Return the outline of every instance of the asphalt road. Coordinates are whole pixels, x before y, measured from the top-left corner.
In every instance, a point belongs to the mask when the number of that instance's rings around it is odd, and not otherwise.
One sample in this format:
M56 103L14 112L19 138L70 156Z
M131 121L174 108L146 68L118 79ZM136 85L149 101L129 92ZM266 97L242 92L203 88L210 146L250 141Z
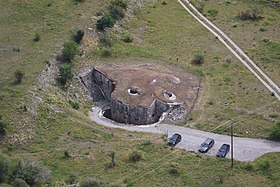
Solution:
M113 121L103 117L99 108L93 108L89 113L89 117L95 122L109 127L125 129L125 130L146 132L157 133L162 134L168 132L169 137L173 135L174 133L178 133L182 135L182 140L176 147L184 149L189 151L193 151L197 152L200 145L205 139L209 137L215 139L215 145L207 153L203 153L211 156L215 156L217 152L221 145L225 143L230 144L230 136L211 133L188 128L160 123L146 126L134 126L119 124ZM267 153L272 152L280 152L280 142L275 142L266 140L258 139L246 138L234 137L234 159L241 161L251 161ZM230 159L230 151L226 157Z

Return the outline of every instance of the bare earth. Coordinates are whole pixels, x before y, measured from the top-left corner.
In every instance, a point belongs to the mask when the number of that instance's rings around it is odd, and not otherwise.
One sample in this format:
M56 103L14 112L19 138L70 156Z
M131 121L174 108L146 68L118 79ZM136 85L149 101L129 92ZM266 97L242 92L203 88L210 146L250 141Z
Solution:
M182 135L182 141L176 146L189 151L193 151L197 152L200 145L206 138L210 137L215 140L215 144L213 148L206 154L211 156L215 156L217 152L221 145L225 143L230 144L230 136L211 133L173 125L169 125L161 123L145 126L138 126L126 125L120 124L103 117L101 114L101 109L97 107L92 109L89 114L90 119L100 124L108 127L119 128L131 131L136 131L156 133L162 134L168 132L169 137L173 135L174 133L178 133ZM266 140L258 139L246 138L234 137L234 159L241 161L251 161L267 153L272 152L280 152L280 142L275 142ZM230 153L225 157L230 159Z

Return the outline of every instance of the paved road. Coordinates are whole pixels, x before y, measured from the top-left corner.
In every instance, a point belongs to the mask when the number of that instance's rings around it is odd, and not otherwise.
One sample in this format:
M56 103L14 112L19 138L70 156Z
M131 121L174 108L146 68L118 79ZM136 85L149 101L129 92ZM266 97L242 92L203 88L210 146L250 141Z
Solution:
M213 148L206 154L209 155L214 156L219 148L224 142L230 144L230 136L222 135L196 130L184 127L182 127L160 123L152 125L144 126L132 126L119 124L106 118L102 116L99 108L93 108L89 113L90 118L94 121L98 123L109 127L125 129L125 130L146 132L157 133L163 134L164 132L168 132L169 136L175 133L180 133L182 136L182 141L176 146L189 151L193 151L197 152L200 145L207 137L213 138L216 142ZM267 153L272 152L280 152L280 142L276 142L265 140L258 139L244 138L234 137L234 159L241 161L251 161ZM226 158L230 158L230 154L228 154Z
M241 61L244 66L268 89L272 94L273 92L275 96L280 102L280 95L279 97L280 90L278 86L256 65L245 53L242 49L238 46L221 30L198 11L189 1L190 0L186 0L184 1L188 4L189 8L180 0L177 1L184 7L185 11L186 10L202 25L207 29L221 41L239 61ZM192 8L193 12L189 9ZM194 11L197 15L193 14ZM232 45L233 47L229 46Z

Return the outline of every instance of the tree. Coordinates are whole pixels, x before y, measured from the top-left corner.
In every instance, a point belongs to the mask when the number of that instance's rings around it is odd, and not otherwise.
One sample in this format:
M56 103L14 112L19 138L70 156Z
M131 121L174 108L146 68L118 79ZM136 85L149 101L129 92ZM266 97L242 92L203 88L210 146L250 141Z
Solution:
M87 179L87 180L81 183L80 187L101 187L101 185L99 181L92 179Z
M4 181L8 174L8 164L7 160L4 155L0 153L0 183L4 182Z
M78 30L76 35L75 35L74 39L77 44L81 44L80 43L84 35L84 31L82 30Z
M206 53L202 51L197 51L196 53L195 51L193 62L192 60L193 64L198 65L200 65L204 63L204 59L206 55Z
M5 122L1 121L1 116L0 119L0 137L5 135L6 133L6 126L7 126Z
M278 140L279 142L280 138L280 121L279 121L273 125L271 129L270 138L274 140Z
M118 20L122 19L125 15L125 11L122 7L115 5L110 5L109 8L110 14L114 19Z
M42 182L50 177L50 172L47 168L43 167L38 164L34 162L24 161L19 161L17 165L15 167L13 171L13 178L16 178L23 179L28 185L32 186L34 185Z
M22 179L17 179L19 178L15 179L12 183L12 187L29 187L29 185Z
M72 79L74 76L72 72L72 68L70 64L62 64L59 69L59 75L58 80L61 85L64 86L66 85L67 81L72 80Z
M24 73L22 71L18 70L14 73L15 75L15 84L20 84L21 83L24 76Z
M111 3L111 5L115 5L121 7L126 10L128 6L127 1L125 0L112 0Z
M115 21L112 17L108 15L106 15L102 16L99 20L97 20L96 28L99 30L104 31L106 27L107 28L112 28L114 26L115 22Z
M68 42L64 43L64 48L62 52L62 55L63 59L68 61L71 62L79 52L79 49L76 43L74 42Z

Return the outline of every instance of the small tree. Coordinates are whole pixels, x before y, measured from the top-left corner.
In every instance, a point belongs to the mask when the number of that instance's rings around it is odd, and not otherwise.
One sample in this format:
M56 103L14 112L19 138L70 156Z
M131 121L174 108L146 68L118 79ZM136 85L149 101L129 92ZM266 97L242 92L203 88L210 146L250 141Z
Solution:
M64 45L64 50L63 48L62 55L63 59L68 61L71 62L79 52L79 49L76 43L74 42L66 42Z
M84 31L82 30L78 30L76 35L75 35L74 39L77 44L81 44L80 43L84 35Z
M0 153L0 183L4 182L5 179L8 175L8 162L6 158L3 154Z
M100 187L101 186L100 182L94 179L87 179L87 180L81 183L80 187Z
M0 137L6 135L6 123L2 121L1 120L0 118Z
M33 41L36 42L40 41L40 36L37 32L35 35L35 39L34 37Z
M136 151L135 151L131 153L129 157L129 160L133 162L137 162L141 160L142 158L142 157L141 153L140 153Z
M62 64L59 69L59 75L58 79L59 83L63 86L65 86L68 81L69 81L70 79L71 81L74 76L72 72L72 68L70 64Z
M126 0L112 0L111 3L111 5L115 5L121 7L126 10L128 6L128 4Z
M99 20L97 20L96 28L99 30L104 31L106 27L107 28L112 28L114 26L115 22L115 21L112 17L108 15L106 15L102 16Z
M204 63L204 59L206 55L206 53L202 51L197 51L196 53L195 51L193 62L192 60L193 64L198 65L200 65Z
M114 19L118 20L122 19L125 15L125 11L122 7L115 5L110 5L109 8L110 14Z
M17 179L19 178L15 179L12 183L12 187L29 187L29 185L22 179Z
M280 139L280 121L279 121L273 125L271 129L270 137L271 139L279 141Z
M50 171L46 168L39 165L37 163L25 161L20 161L15 167L13 171L13 178L19 178L24 180L28 185L32 186L34 185L42 182L50 177Z
M18 70L15 72L15 84L20 84L21 83L24 76L24 73L22 71Z

